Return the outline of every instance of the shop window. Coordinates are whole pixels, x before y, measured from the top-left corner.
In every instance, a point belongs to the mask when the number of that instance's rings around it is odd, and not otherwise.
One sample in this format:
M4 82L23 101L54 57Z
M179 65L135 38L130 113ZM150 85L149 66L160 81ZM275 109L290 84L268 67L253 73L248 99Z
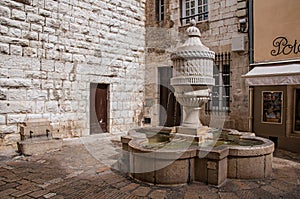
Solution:
M163 21L164 19L164 0L157 0L157 4L158 16L158 21Z
M229 112L230 110L230 87L231 89L230 78L231 74L230 69L230 53L220 53L222 54L217 54L215 60L215 64L213 72L213 76L215 80L215 85L213 86L212 91L211 100L208 101L205 108L206 112Z
M197 22L205 21L208 20L208 0L182 0L182 14L181 23L184 25L188 23L193 19Z
M295 109L294 114L294 131L298 133L300 133L300 89L295 89L295 102L294 100L295 105L294 106L295 108L294 111Z
M282 114L283 96L283 92L281 91L263 91L262 94L262 108L263 106L262 113L262 122L265 123L281 124L282 122Z

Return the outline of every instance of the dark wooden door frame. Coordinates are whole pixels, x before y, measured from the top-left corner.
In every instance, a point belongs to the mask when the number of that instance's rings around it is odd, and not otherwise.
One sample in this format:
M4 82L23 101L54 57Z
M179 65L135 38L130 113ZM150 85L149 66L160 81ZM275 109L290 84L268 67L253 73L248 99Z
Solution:
M159 102L161 106L159 113L159 125L162 126L179 126L181 122L181 108L174 95L174 91L173 87L170 85L170 80L172 76L173 71L171 67L160 67L158 68L159 88Z
M106 84L98 84L97 86L95 98L95 108L97 119L98 122L103 132L108 132L108 85Z
M109 132L109 84L91 83L90 92L90 134L95 134Z

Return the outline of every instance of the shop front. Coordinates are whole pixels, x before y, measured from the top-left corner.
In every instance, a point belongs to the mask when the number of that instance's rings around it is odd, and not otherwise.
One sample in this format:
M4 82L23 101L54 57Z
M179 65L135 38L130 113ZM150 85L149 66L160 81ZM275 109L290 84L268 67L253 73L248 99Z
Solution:
M244 76L250 88L250 94L251 112L249 124L250 124L250 129L258 135L271 139L277 147L287 149L293 151L300 152L300 63L296 64L268 66L257 66Z
M251 0L251 4L249 24L251 30L250 45L250 49L253 49L250 59L250 66L251 70L243 76L250 89L250 101L249 130L255 133L259 136L266 137L274 141L277 147L300 153L300 33L300 12L297 11L300 9L300 4L298 0L266 0L262 1L258 0Z

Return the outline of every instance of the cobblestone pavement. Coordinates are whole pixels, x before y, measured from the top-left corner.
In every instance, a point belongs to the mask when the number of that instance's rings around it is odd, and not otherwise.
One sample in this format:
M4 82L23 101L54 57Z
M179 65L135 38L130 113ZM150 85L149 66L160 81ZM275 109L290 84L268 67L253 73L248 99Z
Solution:
M206 198L210 199L215 198L269 198L300 198L300 155L281 150L277 150L274 155L273 166L273 173L270 178L262 180L238 180L228 179L224 185L218 188L213 186L209 186L202 183L193 183L188 185L174 186L156 186L138 182L116 171L112 171L107 164L100 161L102 157L101 154L106 154L113 159L119 149L119 142L110 142L114 148L107 148L105 140L95 136L91 136L88 141L80 139L71 141L64 141L64 145L61 150L40 155L36 155L28 157L20 156L11 157L6 155L0 154L0 198L6 199L11 198L116 198L171 198L169 199L182 198L188 199L197 198Z

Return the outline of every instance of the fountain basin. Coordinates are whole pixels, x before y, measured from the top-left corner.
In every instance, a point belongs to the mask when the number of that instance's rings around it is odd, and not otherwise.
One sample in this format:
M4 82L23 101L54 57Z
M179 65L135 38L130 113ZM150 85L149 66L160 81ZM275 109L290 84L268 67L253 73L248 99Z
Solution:
M177 145L176 139L180 140L183 135L177 136L170 133L171 141L167 141L161 142L159 146L155 145L153 148L149 147L145 147L145 143L150 143L146 136L126 136L122 137L123 149L128 151L128 171L131 177L141 181L153 184L165 185L182 184L198 181L218 186L224 183L227 178L248 179L252 179L265 178L271 175L272 167L272 154L274 150L274 146L273 142L265 138L257 137L252 134L237 133L236 131L224 130L221 134L221 140L215 140L216 145L208 144L202 144L205 142L192 142L188 139ZM248 144L241 145L235 144L237 140ZM229 138L226 142L223 138Z

